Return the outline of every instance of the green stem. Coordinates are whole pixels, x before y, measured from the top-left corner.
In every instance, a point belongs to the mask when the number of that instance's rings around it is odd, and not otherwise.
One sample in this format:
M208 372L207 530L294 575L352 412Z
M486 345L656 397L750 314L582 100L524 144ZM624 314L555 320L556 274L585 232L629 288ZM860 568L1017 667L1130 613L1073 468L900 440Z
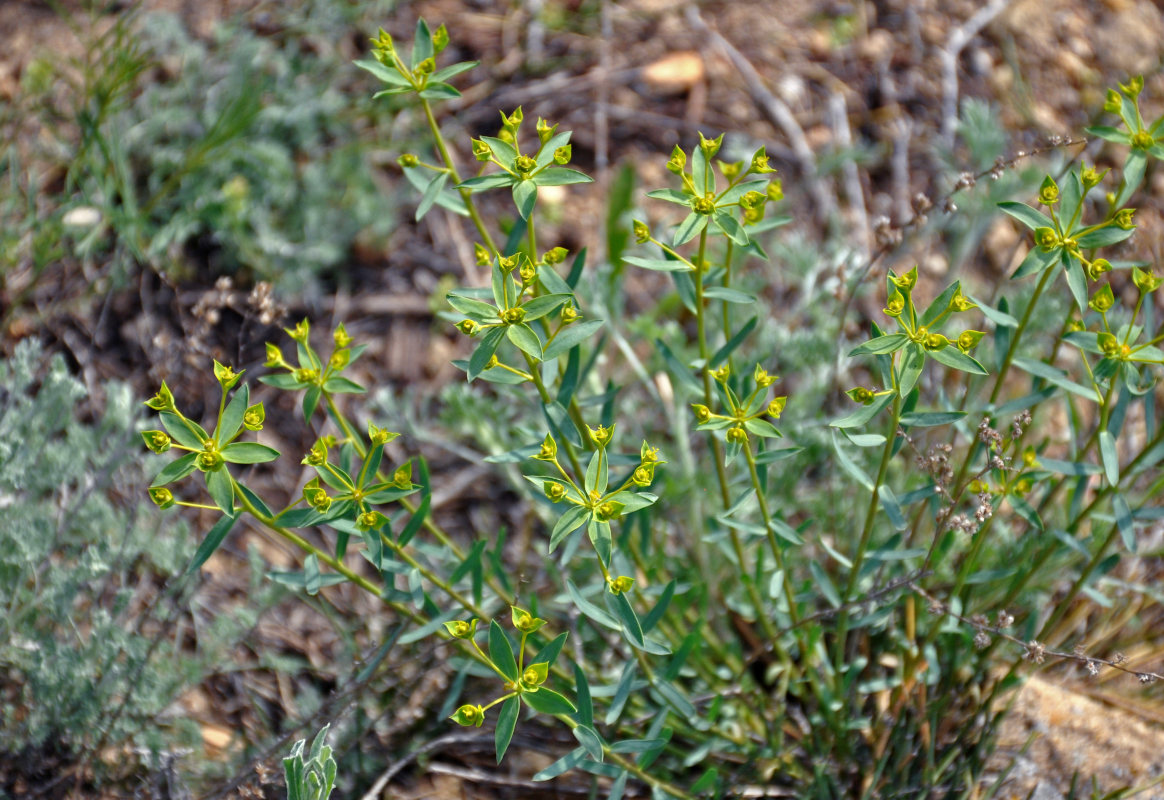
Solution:
M533 379L534 384L543 403L548 405L553 401L542 379L538 365L531 356L523 352L522 354L529 368L529 373ZM581 466L572 444L564 438L562 444L576 477L582 477L585 473Z
M458 185L462 182L451 158L444 138L427 99L421 98L421 104L437 147L443 161L449 171L450 176ZM460 188L459 192L464 202L469 215L482 239L483 243L491 252L499 252L473 201L471 191Z

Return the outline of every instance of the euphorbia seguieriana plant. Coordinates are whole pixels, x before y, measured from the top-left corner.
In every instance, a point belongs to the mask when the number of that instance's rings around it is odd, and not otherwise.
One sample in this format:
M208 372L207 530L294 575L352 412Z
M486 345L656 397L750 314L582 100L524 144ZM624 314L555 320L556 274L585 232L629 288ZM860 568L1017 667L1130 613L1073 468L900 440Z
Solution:
M460 94L448 81L476 63L436 66L449 34L420 22L409 54L382 31L362 67L386 84L382 94L414 95L431 129L434 159L404 153L398 161L421 196L417 219L438 207L469 218L478 236L476 256L490 283L450 292L448 319L474 346L459 368L508 402L532 409L515 433L519 446L490 460L518 463L544 524L544 550L559 591L518 604L499 541L489 534L467 547L430 517L431 477L422 457L388 467L385 451L397 436L369 421L358 427L337 400L365 390L343 374L365 350L339 325L326 357L312 345L307 320L286 332L296 345L293 361L270 343L263 383L301 395L305 422L324 414L330 427L301 460L316 472L289 507L276 511L241 482L248 467L280 456L260 442L265 412L235 369L214 364L222 395L212 433L182 413L166 385L148 402L164 428L142 434L149 449L185 453L162 470L149 493L157 504L221 510L191 567L201 566L242 515L305 552L302 571L274 576L312 595L332 583L350 582L378 597L423 635L448 638L482 678L451 719L467 727L492 719L499 762L525 709L568 725L579 746L534 777L546 780L574 768L610 778L609 797L620 798L629 779L649 784L656 796L732 795L747 781L782 783L812 795L878 796L905 786L972 788L983 767L995 716L978 714L1009 685L1022 658L1039 662L1079 634L1066 616L1115 564L1114 539L1134 553L1143 502L1159 485L1154 471L1164 451L1150 388L1163 355L1150 298L1161 282L1150 270L1099 255L1134 233L1133 199L1148 160L1164 154L1139 114L1139 78L1108 98L1127 129L1095 128L1095 134L1131 148L1119 182L1092 167L1074 166L1042 183L1035 206L1004 202L1000 208L1032 231L1029 251L1006 289L1023 300L973 298L957 280L928 299L916 268L886 273L883 323L849 353L868 377L846 393L855 406L830 423L833 462L852 483L843 532L818 531L795 494L774 490L779 464L801 456L775 425L797 402L772 391L778 380L763 364L742 368L739 354L768 313L748 290L747 264L768 259L758 238L790 220L772 212L784 195L763 147L741 161L720 161L723 136L674 149L666 165L677 184L646 196L680 207L676 225L632 223L639 251L620 260L671 277L689 337L655 344L650 368L667 375L676 403L691 408L690 427L620 417L609 321L587 317L587 305L617 312L609 297L587 296L585 254L542 245L537 233L540 188L590 182L572 163L571 134L539 118L531 132L520 108L505 115L498 134L471 140L477 174L460 174L430 104ZM1037 306L1060 274L1074 305L1046 354L1033 339ZM1035 414L1057 403L1081 422L1065 447L1028 439ZM477 205L478 194L508 189L515 213L500 240ZM670 449L682 453L688 489L660 496ZM177 483L198 472L211 504L179 498ZM665 443L625 447L618 435L641 428ZM564 652L567 633L547 633L575 617L584 641ZM1015 367L1030 376L1026 394L1003 398ZM1092 670L1119 663L1080 651L1071 655ZM807 439L817 419L807 407L792 415ZM1072 574L1071 587L1052 592L1048 573ZM1003 681L988 672L992 656L1011 666ZM1125 437L1135 405L1143 405L1136 434ZM857 450L879 450L869 474ZM1112 275L1132 277L1114 289Z

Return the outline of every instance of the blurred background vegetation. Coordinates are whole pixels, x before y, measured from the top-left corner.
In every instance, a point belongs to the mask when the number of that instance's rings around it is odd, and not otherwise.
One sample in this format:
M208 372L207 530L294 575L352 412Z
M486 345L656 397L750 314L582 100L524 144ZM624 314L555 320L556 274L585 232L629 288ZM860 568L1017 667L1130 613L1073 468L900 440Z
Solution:
M305 315L325 326L333 319L373 346L360 366L381 410L446 477L437 513L470 531L514 531L495 556L522 565L533 516L505 483L485 480L479 457L525 443L510 410L466 389L448 363L462 348L434 312L448 287L477 280L468 231L446 214L413 222L414 194L394 160L428 140L416 109L370 98L375 81L351 65L379 26L405 41L418 14L449 26L454 56L483 62L459 81L464 97L439 109L454 141L497 130L497 110L518 107L574 130L574 160L599 179L593 190L544 200L558 216L541 236L590 253L594 286L620 287L605 312L625 320L612 334L633 369L636 349L688 323L667 284L622 268L631 217L645 217L641 189L665 185L663 163L673 144L727 130L726 157L742 157L763 143L782 173L791 225L763 243L772 260L747 276L774 313L758 320L759 359L774 359L799 400L786 419L804 450L786 472L812 481L816 518L827 526L845 500L845 483L823 470L832 450L816 411L838 404L837 335L864 330L880 299L860 282L861 270L889 235L888 267L919 263L930 286L959 277L989 298L1012 266L1019 234L994 213L994 202L1025 194L1070 154L1048 144L1079 133L1099 109L1104 88L1136 72L1148 72L1148 103L1164 95L1157 71L1164 21L1152 2L1009 3L961 40L954 35L984 7L976 2L706 2L683 6L651 0L285 0L96 2L16 0L0 10L0 302L0 601L0 792L49 796L279 796L271 759L325 720L343 716L338 754L353 797L405 753L420 764L412 739L462 746L443 722L467 676L436 667L431 643L411 640L366 599L341 590L303 602L263 576L293 562L278 545L251 534L233 541L195 577L183 572L206 519L160 515L140 505L154 463L139 453L137 401L164 379L194 405L213 401L210 357L253 369L280 327ZM415 769L411 790L498 795L489 785ZM277 422L290 407L267 410L273 445L306 450L312 432ZM1041 161L1019 160L941 203L965 173L978 174L1022 150L1045 149ZM1140 250L1159 251L1159 216L1141 212ZM628 396L622 411L649 420L655 397ZM689 491L694 474L676 468L667 492ZM526 743L533 769L557 742ZM273 494L299 480L290 474L262 477ZM1056 330L1062 318L1048 305L1039 326ZM857 290L847 319L837 319L850 285ZM942 71L952 61L957 81L952 99ZM470 765L490 746L463 749Z

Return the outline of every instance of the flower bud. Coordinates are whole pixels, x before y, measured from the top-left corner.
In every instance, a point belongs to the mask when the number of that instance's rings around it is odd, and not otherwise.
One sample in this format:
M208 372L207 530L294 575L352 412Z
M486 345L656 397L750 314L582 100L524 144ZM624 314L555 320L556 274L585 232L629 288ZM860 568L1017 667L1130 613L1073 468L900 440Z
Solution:
M1034 468L1038 466L1036 450L1031 446L1027 446L1023 451L1022 455L1023 463L1026 468Z
M1109 170L1104 169L1102 173L1097 171L1094 167L1084 166L1081 171L1080 175L1082 184L1085 191L1095 187L1100 183Z
M399 433L390 432L386 429L375 426L373 423L369 422L368 437L373 446L377 446L384 445L399 437Z
M964 312L977 307L977 305L963 294L959 288L950 302L950 308L955 312Z
M536 131L540 144L544 145L547 142L555 135L558 125L550 126L547 121L539 117L536 126Z
M310 325L308 319L302 319L293 329L284 329L288 336L293 340L301 344L306 344L309 336Z
M473 320L469 319L465 319L457 323L455 326L459 331L468 336L473 336L480 330L480 324Z
M556 461L557 448L556 443L551 436L547 434L539 451L534 457L534 459L553 462Z
M410 460L395 470L393 474L392 484L397 488L404 489L412 489L412 466Z
M761 365L757 364L754 370L753 379L758 387L762 389L767 388L773 384L778 378L769 374Z
M1125 208L1118 211L1114 218L1115 225L1123 230L1130 230L1134 228L1135 224L1133 219L1134 213L1136 209L1132 208Z
M779 419L787 403L787 396L781 396L773 399L767 406L766 413L770 416L776 419Z
M1113 89L1108 89L1106 95L1105 102L1103 107L1105 112L1116 114L1121 113L1122 102L1118 93Z
M214 375L224 390L229 389L235 385L243 373L241 372L236 373L232 367L223 365L215 359L213 369Z
M162 388L157 390L157 394L149 398L144 404L157 411L175 411L175 405L173 405L173 396L170 392L170 388L162 380Z
M492 369L498 366L500 362L496 355L492 355L487 362L485 369L487 370Z
M261 431L265 420L265 409L263 403L259 403L249 406L244 413L243 424L246 430L254 432Z
M666 168L674 174L679 174L683 172L686 162L686 154L677 143L673 149L670 159L666 164Z
M875 396L871 390L860 386L847 390L846 394L854 401L862 405L869 405L873 403Z
M370 510L360 514L357 518L357 528L361 531L377 531L381 529L388 520L386 516L379 512L374 510Z
M755 190L751 190L743 195L739 201L740 207L746 210L758 207L767 201L766 195Z
M1154 137L1147 130L1141 130L1131 134L1131 143L1132 147L1144 150L1150 149L1155 143Z
M172 507L175 503L175 499L171 491L165 487L151 487L148 491L151 500L161 509L166 509Z
M1103 353L1106 357L1113 358L1119 355L1120 347L1119 341L1113 334L1106 332L1100 332L1097 336L1097 343Z
M761 147L752 157L750 170L758 174L767 174L777 171L769 165L769 157L767 156L765 147Z
M1051 176L1047 175L1041 185L1039 192L1039 198L1041 203L1048 206L1052 205L1058 202L1060 194L1059 188L1057 184Z
M498 263L500 268L503 273L507 274L512 271L517 267L518 260L516 254L505 257L499 257Z
M347 332L345 326L341 321L333 332L333 342L337 348L348 348L352 343L352 338Z
M1088 304L1091 309L1102 314L1107 312L1114 304L1114 296L1109 284L1105 284L1094 293Z
M1101 275L1111 270L1111 263L1106 259L1102 258L1098 258L1086 265L1086 270L1089 278L1094 281L1098 280Z
M633 471L631 480L633 484L641 488L646 488L650 486L653 481L653 465L641 465Z
M263 366L270 368L285 367L287 364L281 351L276 345L268 342L265 346L266 348L266 361Z
M453 638L462 639L470 639L474 635L478 621L476 617L467 622L462 620L448 621L442 624Z
M717 154L722 144L724 134L721 133L717 138L709 140L705 138L701 132L699 134L700 141L699 145L703 152L705 157L709 163L712 158Z
M548 676L549 664L546 662L537 662L529 666L523 671L521 681L523 688L527 690L535 690L545 682Z
M537 278L536 269L532 263L526 258L518 272L521 284L524 286L531 286Z
M524 178L537 167L536 161L533 157L526 155L519 155L514 160L512 164L512 170Z
M545 264L552 265L556 265L564 262L569 252L565 247L558 246L548 251L542 256Z
M691 198L691 207L694 212L701 215L711 215L715 209L715 195L708 191L704 196Z
M711 371L711 377L719 383L725 383L730 377L730 365L725 364L717 369Z
M1151 271L1142 269L1138 267L1133 267L1133 282L1142 294L1147 294L1156 291L1161 285L1162 279L1154 275Z
M728 429L726 435L726 439L729 444L737 444L742 445L747 443L748 439L747 433L742 426L737 425Z
M722 161L718 161L717 163L721 173L729 182L732 181L739 175L743 168L742 162L738 162L726 163Z
M516 606L511 606L511 620L514 627L520 632L524 634L529 634L534 632L546 624L545 620L535 617L527 611Z
M466 704L460 707L450 718L462 726L468 727L472 726L479 727L483 724L485 716L483 707L479 705Z
M766 190L766 194L769 200L773 202L777 202L783 199L784 195L782 187L782 182L778 180L772 180L769 184Z
M1143 76L1139 75L1131 78L1127 84L1119 84L1119 88L1124 94L1133 99L1139 95L1143 89L1144 81Z
M598 447L606 447L612 440L615 425L608 427L600 425L596 428L590 428L587 425L587 429L591 438Z
M645 243L649 240L651 236L649 228L645 223L635 220L633 223L633 232L637 242L640 243Z
M545 495L551 502L556 503L564 499L567 493L567 489L562 485L558 483L550 481L543 482L543 491Z
M345 348L335 350L329 358L329 364L330 368L336 371L342 370L350 363L351 353L349 349Z
M630 576L619 576L616 578L608 578L608 584L610 592L616 595L626 593L633 587L634 581Z
M568 302L562 306L560 316L564 324L569 324L577 320L580 316L578 310L574 307L572 303Z
M489 161L492 156L491 146L486 142L480 139L472 139L472 152L477 161L482 162Z
M507 309L502 312L500 316L502 321L509 325L515 325L521 323L525 315L525 309L519 306L513 308Z
M196 461L196 465L198 469L204 472L212 472L221 469L224 463L223 457L214 444L213 440L209 440L204 443L204 450L199 452Z
M959 335L956 341L957 346L962 352L967 353L975 347L984 336L984 332L973 330L966 330Z
M1044 252L1049 252L1053 250L1061 244L1060 238L1052 228L1048 227L1038 227L1034 233L1034 240L1039 249Z
M904 312L906 304L904 296L896 288L888 299L886 307L883 311L887 316L894 317L898 317Z
M509 128L512 132L516 134L517 130L523 122L523 114L522 107L518 106L507 119L503 113L502 115L505 127Z
M917 282L918 274L918 269L916 264L910 271L903 275L899 276L891 273L890 278L892 283L897 287L907 292L911 291Z
M303 464L315 467L323 466L328 461L328 449L325 441L321 438L315 443L302 460Z
M700 404L692 404L694 415L698 424L704 424L711 420L711 414L710 410L706 405Z
M930 333L926 335L923 343L925 348L929 350L940 350L946 347L950 344L950 339L939 333Z
M317 382L319 377L319 371L313 368L296 368L292 374L294 379L301 384L313 384Z
M764 217L764 205L759 205L755 207L743 209L743 219L745 224L753 225L761 221Z
M430 57L421 61L413 71L413 75L417 78L420 79L432 74L435 70L435 60Z
M572 155L572 146L568 144L555 149L553 156L554 163L560 166L564 166L570 162Z
M624 504L614 501L605 501L597 506L594 510L596 519L601 522L607 522L618 519L621 516Z
M645 440L640 449L640 459L643 464L653 464L664 463L660 459L657 447L652 447Z
M170 449L172 443L169 435L163 431L155 430L143 431L141 434L144 442L148 449L155 453L160 454L164 453Z
M438 54L446 48L449 42L449 35L446 27L443 23L432 33L432 42L434 50Z
M419 159L415 154L408 153L398 156L397 163L403 168L411 168L419 166Z

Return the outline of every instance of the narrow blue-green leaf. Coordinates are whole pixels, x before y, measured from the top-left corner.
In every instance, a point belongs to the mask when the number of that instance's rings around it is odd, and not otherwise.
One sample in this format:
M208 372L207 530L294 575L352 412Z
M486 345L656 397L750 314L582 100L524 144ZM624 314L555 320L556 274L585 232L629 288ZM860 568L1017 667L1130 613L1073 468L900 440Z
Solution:
M445 82L450 78L474 68L479 65L480 61L467 61L454 64L441 69L433 73L429 79L430 81Z
M1043 379L1069 392L1093 401L1097 399L1096 392L1092 389L1069 379L1065 372L1045 363L1022 357L1015 357L1012 364L1030 374Z
M1095 136L1111 142L1122 144L1130 144L1130 137L1128 133L1111 126L1090 126L1084 129L1087 134Z
M585 747L579 746L549 766L535 774L531 780L539 782L553 779L576 767L588 757Z
M898 501L894 493L888 484L883 484L878 487L878 494L881 504L894 528L898 531L904 531L908 526L908 522L905 517Z
M537 185L531 180L517 181L512 188L512 193L515 204L519 214L522 218L528 220L536 204L537 194Z
M448 180L448 173L442 171L430 181L424 192L415 212L415 220L418 221L423 218L435 203Z
M624 256L622 260L627 263L647 269L656 271L671 272L688 272L692 269L684 262L676 259L656 258L648 258L632 256Z
M568 636L568 632L562 632L538 651L534 658L528 663L532 664L541 663L554 664Z
M242 427L245 411L249 404L249 388L244 382L236 390L230 402L225 409L219 427L215 432L215 438L220 446L234 439Z
M636 661L628 660L625 665L614 695L607 712L605 719L606 725L613 725L619 718L634 685L634 678L636 670Z
M691 196L675 189L666 188L649 191L646 196L653 199L659 199L685 206L690 206Z
M508 167L512 167L512 163L518 156L517 150L508 142L499 138L487 136L482 136L481 140L488 144L493 154L499 162Z
M849 352L849 358L867 354L886 354L894 352L902 348L910 340L904 333L897 333L876 337L860 345Z
M850 458L841 445L839 437L834 433L832 438L834 450L837 456L840 466L867 491L873 491L874 487L873 480Z
M543 358L547 361L567 353L571 349L592 336L605 324L603 320L594 319L576 322L559 331L545 347L543 353Z
M1034 528L1040 531L1044 531L1044 524L1037 512L1027 501L1016 495L1011 495L1008 500L1016 512Z
M748 236L745 230L735 218L729 213L721 211L716 211L713 217L714 224L734 243L741 246L746 246L749 241Z
M902 426L911 427L932 427L950 424L966 416L966 412L960 411L949 411L947 412L911 412L902 414L899 421Z
M481 342L474 351L469 360L469 368L467 372L468 381L474 380L485 368L495 353L502 339L505 335L505 327L490 328L483 337Z
M975 359L952 346L948 346L937 350L927 350L926 355L948 367L973 374L986 375L990 373Z
M271 447L254 442L234 442L222 448L221 453L223 457L227 462L239 464L248 464L265 463L277 459L280 455L279 451Z
M1065 277L1078 309L1085 313L1087 305L1087 279L1079 260L1072 257L1067 260L1065 268Z
M1114 487L1119 484L1119 462L1114 438L1108 430L1102 430L1099 435L1099 448L1106 478L1109 484Z
M423 18L419 18L416 25L410 63L410 68L414 71L422 61L434 57L435 53L430 30Z
M575 663L574 668L575 683L577 702L577 721L589 727L593 727L593 706L589 684L584 671L579 665Z
M1091 249L1109 246L1124 241L1132 236L1135 231L1134 228L1125 230L1113 224L1098 230L1079 236L1076 241L1082 249Z
M1011 280L1018 280L1030 275L1040 273L1051 266L1059 260L1061 253L1061 248L1056 248L1046 253L1038 247L1032 247L1011 276Z
M573 729L572 733L582 746L590 757L596 761L602 762L603 756L602 740L594 729L590 727L579 725Z
M194 573L203 565L221 544L230 530L237 518L228 514L220 518L206 535L195 552L192 562L187 569L186 574Z
M815 588L819 590L826 600L835 608L841 607L841 600L837 588L828 574L817 560L809 560L809 567L814 579Z
M451 293L446 296L446 300L454 309L467 316L483 320L498 319L498 308L483 301L456 293Z
M527 325L523 323L513 324L505 327L507 337L516 347L539 362L542 357L541 344L537 334Z
M653 608L641 622L641 626L644 634L649 633L659 622L665 614L670 604L675 592L676 586L676 580L672 579L665 588L659 599Z
M998 203L998 207L1004 212L1032 230L1041 227L1055 228L1051 219L1037 210L1023 203L1007 201Z
M398 544L402 547L408 544L418 531L427 517L431 504L431 494L426 493L416 511L398 537Z
M925 352L919 344L911 342L904 349L898 372L898 393L904 397L910 394L920 378L925 362ZM879 361L884 358L879 356Z
M324 384L323 389L327 392L333 394L362 394L366 392L366 388L359 384L343 376L334 376L327 379Z
M572 135L572 131L564 131L553 136L540 146L536 156L536 169L549 166L553 160L554 156L556 150L570 143Z
M515 695L504 702L501 707L495 729L495 744L496 760L499 765L513 737L521 704L520 697Z
M627 598L624 592L613 596L613 602L622 623L622 629L627 635L632 644L641 649L644 642L644 637L642 628L636 613Z
M321 387L313 385L306 390L302 399L302 411L305 421L310 422L311 417L317 408L322 395Z
M1146 169L1147 155L1143 150L1133 147L1129 152L1123 167L1123 178L1124 184L1115 202L1115 207L1121 207L1127 203L1143 181Z
M708 217L704 215L698 214L693 211L684 219L676 229L673 238L673 246L677 247L687 243L697 236L706 226L708 221Z
M495 618L490 624L488 645L490 658L502 673L514 681L518 680L519 676L517 665L513 655L512 644L504 631Z
M223 466L222 468L206 473L206 482L207 490L216 505L225 513L231 516L234 512L233 503L233 487L229 473Z
M1123 494L1117 492L1113 498L1113 509L1115 513L1116 521L1123 543L1129 552L1133 553L1137 551L1133 519L1129 506Z
M187 476L195 470L198 453L189 453L184 455L167 465L154 479L151 484L151 488L163 486Z
M1100 474L1101 469L1098 465L1082 462L1071 462L1048 458L1040 457L1037 462L1043 468L1059 474L1068 475L1077 477Z
M458 189L466 189L473 193L496 188L511 186L517 179L508 173L496 173L492 174L470 178L454 187Z
M313 552L305 558L303 574L304 576L304 589L308 595L315 596L323 585L321 577L321 573L318 558Z
M573 298L572 292L565 294L549 294L530 299L521 305L525 313L523 319L527 322L539 319L555 311L565 303Z
M721 347L715 352L709 362L709 367L713 369L717 368L727 361L730 355L737 349L756 326L759 318L754 316L738 329L732 337Z
M536 692L527 692L522 695L523 700L533 709L542 713L551 714L571 714L577 711L577 707L565 697L559 693L542 685Z
M993 307L988 303L982 301L971 295L966 294L966 297L976 304L983 315L997 326L1013 328L1018 327L1018 320L1009 314Z
M201 449L203 443L207 437L204 430L193 422L193 431L182 419L172 412L164 411L158 414L163 427L174 441L186 447L197 449Z
M562 540L580 527L585 524L591 513L588 508L581 506L571 506L559 519L553 529L547 553L553 553Z
M540 186L555 186L590 183L594 180L589 176L577 170L563 167L550 167L533 176L531 180Z
M712 286L714 287L707 287L704 291L704 298L711 299L736 304L753 304L756 300L755 296L742 291L726 287Z
M585 616L603 626L616 631L621 630L621 625L615 618L584 597L572 581L567 580L567 589L576 608Z

